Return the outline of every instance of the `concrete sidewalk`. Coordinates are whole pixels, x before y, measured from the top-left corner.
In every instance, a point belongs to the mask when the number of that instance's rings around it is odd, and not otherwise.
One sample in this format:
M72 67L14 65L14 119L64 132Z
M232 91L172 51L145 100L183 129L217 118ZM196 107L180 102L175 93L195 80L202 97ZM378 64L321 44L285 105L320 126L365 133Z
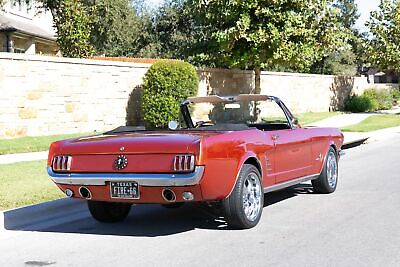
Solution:
M338 115L319 121L308 124L307 126L326 127L332 127L341 128L343 127L357 124L369 117L372 116L376 115L376 113L352 113L350 114L342 114Z
M20 162L29 161L42 160L47 159L48 153L48 151L44 151L40 152L20 153L14 154L10 154L0 155L0 165L3 164L10 164Z

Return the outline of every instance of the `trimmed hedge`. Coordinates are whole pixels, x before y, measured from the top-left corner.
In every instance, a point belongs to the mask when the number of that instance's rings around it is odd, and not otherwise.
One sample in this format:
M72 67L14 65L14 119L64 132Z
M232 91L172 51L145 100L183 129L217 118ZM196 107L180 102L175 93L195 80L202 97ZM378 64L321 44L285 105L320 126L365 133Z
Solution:
M143 117L146 128L154 129L155 128L167 128L169 120L178 120L180 103L190 96L193 96L197 94L198 86L198 77L195 69L191 64L181 61L158 61L151 66L144 77L142 104Z

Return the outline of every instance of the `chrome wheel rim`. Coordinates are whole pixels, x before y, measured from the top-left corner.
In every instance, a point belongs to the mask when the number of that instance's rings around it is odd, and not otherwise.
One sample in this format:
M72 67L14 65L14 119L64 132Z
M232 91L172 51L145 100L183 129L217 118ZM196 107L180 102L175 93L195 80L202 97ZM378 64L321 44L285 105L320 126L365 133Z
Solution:
M333 151L330 151L328 155L327 162L327 179L328 183L331 188L335 188L337 183L338 170L337 166L337 162L335 154Z
M252 222L256 220L260 213L262 205L261 201L262 199L262 193L260 179L256 173L252 172L253 173L248 174L243 183L242 198L242 204L244 213L247 219Z

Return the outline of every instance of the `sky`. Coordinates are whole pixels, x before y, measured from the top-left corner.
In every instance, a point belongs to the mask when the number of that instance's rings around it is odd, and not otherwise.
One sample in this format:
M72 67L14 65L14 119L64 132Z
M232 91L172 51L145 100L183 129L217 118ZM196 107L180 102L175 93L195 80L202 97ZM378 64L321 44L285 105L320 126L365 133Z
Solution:
M361 16L359 20L357 22L357 28L358 28L363 31L367 31L367 29L364 24L369 18L370 12L378 9L378 7L380 0L355 0L355 1L358 5ZM146 1L149 6L154 7L159 5L164 1L162 0L148 0Z
M378 6L380 1L378 0L355 0L355 1L358 5L359 11L361 15L361 16L357 22L357 28L358 28L363 31L367 31L367 30L364 24L365 24L365 22L369 20L370 12L378 9Z

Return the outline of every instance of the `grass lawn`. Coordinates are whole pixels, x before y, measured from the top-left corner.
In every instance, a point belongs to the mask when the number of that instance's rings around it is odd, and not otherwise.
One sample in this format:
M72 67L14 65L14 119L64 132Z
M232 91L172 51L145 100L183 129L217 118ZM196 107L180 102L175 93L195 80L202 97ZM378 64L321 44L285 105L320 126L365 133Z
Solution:
M301 125L307 125L311 123L325 119L331 117L341 114L343 113L341 112L306 112L308 113L303 113L294 115L299 121Z
M378 130L386 128L400 126L400 115L398 114L384 114L380 115L377 115L371 116L366 119L360 123L355 125L347 126L342 128L342 131L349 132L366 132Z
M45 159L40 161L34 161L17 163L4 165L0 165L0 210L8 209L26 205L39 203L60 198L64 196L55 184L51 180L47 174L46 169L46 163Z
M10 139L6 139L0 140L0 155L3 154L19 153L28 152L46 151L49 147L52 142L59 140L66 139L74 137L83 136L91 133L81 133L79 134L75 134L57 135L47 136L29 137L25 137Z

